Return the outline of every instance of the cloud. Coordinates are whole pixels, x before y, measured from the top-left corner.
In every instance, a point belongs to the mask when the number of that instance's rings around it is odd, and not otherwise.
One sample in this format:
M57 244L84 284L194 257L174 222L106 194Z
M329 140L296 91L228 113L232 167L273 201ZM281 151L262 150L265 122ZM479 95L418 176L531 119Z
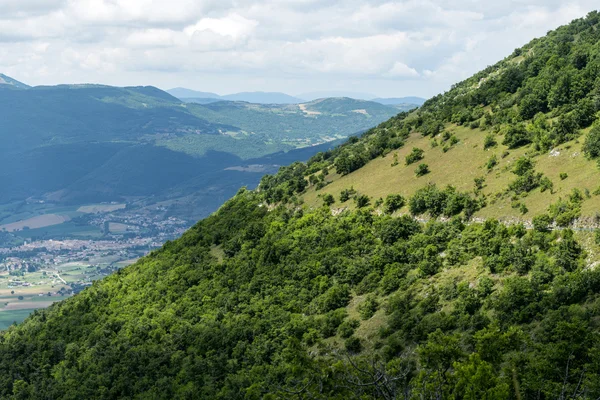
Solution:
M122 85L151 84L161 87L182 86L219 92L250 90L280 90L292 93L328 89L374 92L381 96L433 95L504 57L516 47L596 8L596 0L509 0L498 2L479 0L102 0L0 0L0 71L31 84L52 84L62 82L92 82Z
M420 75L416 70L401 62L396 62L387 74L392 77L407 78L413 77L417 77Z

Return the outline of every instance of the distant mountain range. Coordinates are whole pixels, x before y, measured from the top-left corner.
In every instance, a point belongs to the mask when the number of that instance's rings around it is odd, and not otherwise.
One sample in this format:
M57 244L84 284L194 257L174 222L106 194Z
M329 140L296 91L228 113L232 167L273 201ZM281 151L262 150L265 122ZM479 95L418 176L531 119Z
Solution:
M427 99L417 97L385 98L378 98L374 95L366 93L343 91L326 91L303 93L296 96L291 96L287 94L278 92L245 92L221 96L215 93L198 91L184 88L175 88L167 91L170 94L186 102L191 102L201 104L208 104L219 101L241 101L259 104L298 104L319 99L330 98L348 98L360 100L367 100L390 106L407 105L421 106Z
M7 76L0 75L0 193L0 204L34 198L58 204L82 204L101 201L124 201L128 198L148 197L152 201L167 197L170 202L175 195L188 198L178 203L172 201L173 213L190 220L201 218L213 211L242 185L254 186L265 172L276 171L278 165L308 158L319 150L380 123L397 114L399 110L378 103L344 98L326 99L300 104L261 104L217 99L213 104L187 103L168 93L154 87L115 87L99 85L66 85L30 87ZM237 168L248 163L265 165L260 173L249 172L244 168ZM260 93L225 96L229 99L260 99ZM286 98L266 93L262 98L280 102ZM211 93L191 93L183 90L174 93L216 97Z
M305 100L282 93L276 92L244 92L221 96L215 93L198 91L182 88L175 88L167 91L170 94L182 100L189 99L202 99L208 103L212 101L207 101L207 99L226 101L242 101L259 104L296 104L304 102Z

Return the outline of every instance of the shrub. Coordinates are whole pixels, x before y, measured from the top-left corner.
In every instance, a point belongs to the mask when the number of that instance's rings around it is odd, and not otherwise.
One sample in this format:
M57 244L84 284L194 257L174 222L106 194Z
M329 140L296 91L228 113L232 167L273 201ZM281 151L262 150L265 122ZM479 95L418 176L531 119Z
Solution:
M404 197L398 194L391 194L386 197L384 204L384 212L387 214L391 214L403 207L407 203Z
M478 191L484 189L485 177L476 177L478 178L474 178L475 189Z
M363 320L367 320L373 316L379 307L379 303L374 295L368 295L363 303L359 304L358 310L360 315Z
M533 190L539 186L543 177L543 174L530 171L519 177L517 179L509 184L509 190L513 191L517 194L527 193Z
M595 243L598 245L600 245L600 229L596 229L595 234Z
M540 181L540 188L541 192L544 192L548 190L551 192L553 191L553 184L551 180L547 177L543 177Z
M366 195L360 195L360 194L355 197L355 202L357 207L360 208L367 207L370 203L370 198Z
M497 164L498 166L498 160L496 155L492 155L488 161L487 160L486 167L488 171L491 171Z
M522 123L517 125L511 125L506 133L505 138L503 144L508 146L511 149L520 147L527 144L531 143L531 136Z
M552 223L552 218L547 214L543 214L537 216L533 218L532 223L535 230L539 232L547 232L550 230L550 226Z
M362 349L362 344L360 339L354 336L352 336L347 339L344 342L346 350L351 353L359 353Z
M357 328L360 326L360 322L356 319L349 319L345 321L338 327L338 333L342 338L346 339L352 336Z
M584 152L589 158L594 159L600 157L600 124L596 124L591 130L585 140L583 147Z
M423 164L419 164L415 171L416 176L419 177L423 176L429 173L431 173L427 164L421 163Z
M421 149L414 147L416 148L413 148L410 154L405 157L406 165L409 165L421 160L424 158L424 151Z
M323 194L323 201L326 206L330 206L335 203L335 199L334 199L333 195L329 194L325 194L324 196Z
M532 159L528 157L522 156L524 157L521 157L516 161L515 166L513 169L513 173L514 173L519 176L522 176L532 171L534 167L534 163Z
M343 189L340 195L340 202L343 203L349 200L356 192L352 186L350 189Z
M490 133L485 137L484 142L484 150L495 147L497 144L497 142L494 134Z
M566 173L559 173L561 174L559 176L561 180L564 180L568 178L568 174Z

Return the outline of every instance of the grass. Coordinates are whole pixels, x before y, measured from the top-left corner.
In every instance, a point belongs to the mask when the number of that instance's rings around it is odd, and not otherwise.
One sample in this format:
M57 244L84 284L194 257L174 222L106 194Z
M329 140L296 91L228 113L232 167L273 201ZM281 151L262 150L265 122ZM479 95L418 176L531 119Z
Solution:
M332 194L336 200L334 208L347 207L352 210L355 206L351 200L344 203L339 203L339 195L343 189L354 187L359 193L366 194L373 199L384 198L389 194L398 193L408 198L421 188L431 182L442 188L451 184L461 191L473 191L475 177L485 177L485 185L483 191L488 197L488 206L476 213L475 217L486 218L497 218L503 220L530 220L533 216L546 212L549 206L560 198L566 197L575 187L583 192L587 188L591 194L600 186L599 171L595 161L586 160L581 151L583 136L578 140L566 143L557 148L558 153L537 155L534 159L536 163L535 170L541 172L554 183L553 194L548 191L542 193L538 188L519 200L530 210L523 216L519 210L511 207L511 195L504 194L510 184L517 176L511 172L514 162L520 157L532 152L531 146L510 150L505 146L499 145L492 149L484 150L483 141L487 132L452 125L447 127L460 141L444 153L442 144L431 148L431 137L423 137L417 133L411 135L404 147L397 151L373 160L359 170L345 176L330 174L327 179L331 183L319 191L310 188L304 196L305 204L309 207L318 207L322 205L321 196L326 193ZM402 161L412 150L414 146L425 150L424 159L419 161L428 165L431 172L423 177L416 177L414 171L415 165L406 165L402 162L392 167L395 152ZM600 196L592 196L583 203L582 215L591 219L600 208ZM489 172L485 165L492 155L496 155L499 164ZM568 173L568 178L564 180L560 179L560 173ZM510 154L504 158L502 156L507 150ZM502 137L497 137L498 142L502 142ZM406 206L401 212L407 212Z

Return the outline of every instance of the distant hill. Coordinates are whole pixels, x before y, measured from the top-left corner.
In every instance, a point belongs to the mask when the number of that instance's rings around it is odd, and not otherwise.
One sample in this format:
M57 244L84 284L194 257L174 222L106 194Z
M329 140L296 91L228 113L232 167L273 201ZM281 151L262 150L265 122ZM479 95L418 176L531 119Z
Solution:
M29 86L10 77L0 73L0 88L3 87L10 87L20 89L27 89L30 87Z
M231 94L222 96L214 93L206 92L201 92L183 88L176 88L166 91L179 99L186 101L190 101L187 99L216 99L230 101L240 101L258 104L297 104L303 102L304 100L296 97L290 96L286 94L277 92L244 92ZM199 103L207 103L203 101Z
M386 105L413 104L419 106L423 105L425 103L426 99L418 97L403 97L399 98L377 98L370 100L379 103Z
M174 88L166 91L166 92L177 98L181 99L194 98L206 98L221 99L220 95L210 92L204 92L192 90L184 88Z
M219 98L200 98L192 97L188 98L182 97L184 98L180 98L180 100L186 103L208 104L209 104L222 101L226 101Z
M298 94L297 97L304 99L307 101L312 101L318 99L336 97L344 97L362 100L368 100L373 98L377 96L372 94L366 93L347 91L317 91L315 92L310 92Z

